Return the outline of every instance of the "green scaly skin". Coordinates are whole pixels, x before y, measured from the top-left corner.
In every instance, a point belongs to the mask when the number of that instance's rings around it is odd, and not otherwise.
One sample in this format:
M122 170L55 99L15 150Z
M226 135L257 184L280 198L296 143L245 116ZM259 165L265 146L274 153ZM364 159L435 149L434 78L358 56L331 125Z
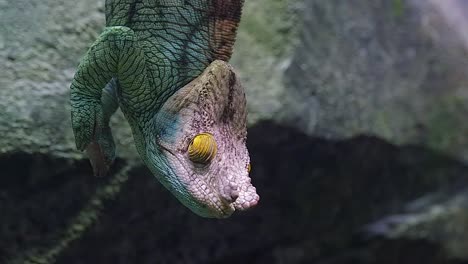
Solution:
M244 91L232 67L226 63L230 58L244 0L106 0L106 27L81 61L71 86L72 125L78 150L87 152L96 175L105 175L115 156L115 147L108 120L120 105L132 129L137 150L145 163L162 184L193 212L205 217L227 217L236 209L244 210L257 204L259 198L248 177L249 158L246 146L246 112ZM199 133L208 133L214 136L218 151L215 157L207 164L196 164L188 158L187 149L191 140Z

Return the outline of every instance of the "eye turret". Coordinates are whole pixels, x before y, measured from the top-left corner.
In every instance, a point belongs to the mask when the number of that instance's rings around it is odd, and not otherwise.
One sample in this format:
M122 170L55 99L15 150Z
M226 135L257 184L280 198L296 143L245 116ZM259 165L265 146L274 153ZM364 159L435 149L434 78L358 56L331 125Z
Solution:
M209 133L200 133L194 137L189 145L188 150L189 159L193 162L205 165L212 161L215 156L217 152L217 144L215 140L213 135Z

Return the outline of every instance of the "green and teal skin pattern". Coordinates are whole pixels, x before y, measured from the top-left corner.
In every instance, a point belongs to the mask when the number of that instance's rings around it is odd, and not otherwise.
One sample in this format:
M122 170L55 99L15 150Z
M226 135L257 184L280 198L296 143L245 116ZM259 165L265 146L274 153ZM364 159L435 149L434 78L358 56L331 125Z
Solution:
M230 59L244 0L106 0L106 27L82 59L71 85L71 119L77 148L87 153L95 174L101 176L106 174L115 157L115 146L109 123L111 116L120 107L131 127L137 149L143 161L159 181L183 204L197 214L204 217L226 218L236 210L244 210L257 205L259 198L249 176L250 160L246 144L246 121L247 115L245 93L237 75L227 61ZM197 135L206 135L198 138L208 142L196 141Z

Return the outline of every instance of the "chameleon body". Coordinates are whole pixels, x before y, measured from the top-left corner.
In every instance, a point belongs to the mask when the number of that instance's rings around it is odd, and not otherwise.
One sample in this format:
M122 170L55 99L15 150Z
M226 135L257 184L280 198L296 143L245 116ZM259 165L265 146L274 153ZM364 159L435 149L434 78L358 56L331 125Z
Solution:
M87 152L96 175L105 175L115 156L115 147L109 123L110 116L120 107L131 127L137 149L143 161L162 184L182 203L200 216L222 218L230 216L236 209L244 210L257 204L259 197L249 179L250 161L246 145L246 104L244 90L234 70L227 62L230 58L238 24L240 19L243 0L107 0L105 5L106 15L106 27L81 61L71 85L71 117L77 148Z

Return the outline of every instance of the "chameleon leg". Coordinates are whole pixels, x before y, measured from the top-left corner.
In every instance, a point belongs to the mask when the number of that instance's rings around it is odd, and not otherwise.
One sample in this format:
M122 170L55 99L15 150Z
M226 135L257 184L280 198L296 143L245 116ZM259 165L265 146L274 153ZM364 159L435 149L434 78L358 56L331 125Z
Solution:
M82 151L86 150L91 161L95 175L105 175L115 156L115 147L111 131L108 124L110 117L118 107L117 94L117 79L119 84L118 92L128 97L137 96L147 84L145 62L143 50L139 48L135 35L132 30L126 27L107 27L91 47L80 64L71 85L71 119L77 148ZM135 110L131 112L138 116L139 111Z

